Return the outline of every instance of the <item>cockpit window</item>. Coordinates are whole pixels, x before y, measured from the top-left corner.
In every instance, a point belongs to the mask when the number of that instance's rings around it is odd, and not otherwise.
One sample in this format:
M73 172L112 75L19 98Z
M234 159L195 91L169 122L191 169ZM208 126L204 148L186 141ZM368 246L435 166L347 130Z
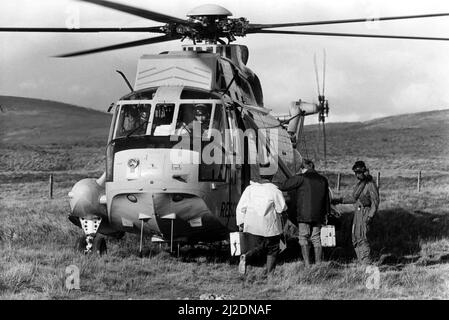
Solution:
M120 112L119 119L117 124L115 138L123 137L131 134L134 135L145 135L148 123L150 112L151 104L131 104L129 105L122 105Z
M194 134L194 128L201 128L201 136L209 128L212 110L212 104L202 103L193 104L193 103L187 104L181 104L179 110L178 116L175 129L175 135L190 135Z
M175 104L167 104L157 104L155 108L154 115L152 123L152 129L151 134L155 136L167 136L171 134L171 125L173 121L175 108Z
M211 139L215 132L209 129L217 129L224 142L224 133L227 126L223 106L214 102L209 103L205 102L191 103L183 103L179 105L174 103L160 103L153 105L148 103L126 104L119 105L116 124L114 130L114 138L119 138L129 136L139 136L143 135L160 136L183 135L199 135L205 139Z

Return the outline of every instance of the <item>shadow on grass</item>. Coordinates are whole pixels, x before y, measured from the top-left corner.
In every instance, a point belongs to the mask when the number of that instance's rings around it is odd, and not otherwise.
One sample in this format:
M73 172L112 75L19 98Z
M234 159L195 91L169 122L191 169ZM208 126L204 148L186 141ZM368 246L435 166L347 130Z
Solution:
M183 244L179 246L179 252L177 244L173 244L173 250L172 252L169 243L165 242L160 244L150 244L143 247L142 253L135 249L131 250L132 254L139 257L157 257L160 259L177 259L183 262L192 263L228 263L232 264L237 263L239 257L231 257L229 251L229 245L226 245L219 242L211 243ZM130 250L126 253L129 254Z
M372 220L368 233L368 238L371 249L371 255L373 259L377 260L381 257L389 257L385 263L395 263L407 261L412 262L418 259L421 252L421 245L425 242L449 237L449 216L437 215L421 211L411 211L400 208L392 208L385 210L380 210ZM352 247L351 233L352 227L353 213L346 213L340 218L336 236L338 247L334 248L325 248L324 252L327 259L332 260L340 260L347 261L355 258L355 253Z
M421 211L410 211L398 208L388 210L380 211L373 220L368 237L374 254L381 254L390 253L400 257L408 255L419 254L421 250L421 243L439 239L449 236L449 221L448 216L435 215Z
M422 211L411 211L400 208L392 208L385 210L380 210L371 222L368 237L371 249L371 255L374 261L380 262L383 264L400 264L417 262L418 260L426 264L432 264L432 261L422 256L422 244L426 242L438 240L444 238L449 238L449 217L446 215L437 215ZM337 247L327 248L323 248L324 259L328 261L334 261L344 263L351 262L356 256L352 244L351 230L352 230L353 213L349 212L342 215L342 217L335 222L336 228L336 237ZM299 246L295 237L288 241L288 246L286 250L280 254L280 259L287 262L302 259ZM449 255L445 254L439 256L435 263L441 263L447 261ZM313 249L311 249L311 258L313 261Z
M421 211L409 211L402 208L393 208L379 211L371 222L368 238L371 248L371 255L374 261L378 261L381 256L384 264L397 264L412 263L418 261L423 261L422 252L422 244L444 238L449 238L449 217L445 215L436 215ZM184 262L199 263L222 263L237 264L239 257L230 257L229 246L220 242L212 244L181 245L178 258L177 248L174 244L174 252L169 254L169 244L164 244L162 248L154 245L150 255L155 256L164 251L164 255L171 256ZM352 245L351 234L353 213L346 213L336 222L337 238L337 247L323 248L324 260L342 263L350 263L356 258ZM279 256L278 263L289 262L303 259L300 253L300 249L296 238L291 238L287 244L287 248ZM264 265L266 256L261 255L253 258L253 265ZM438 259L438 263L447 261L448 257L443 255ZM148 256L150 251L148 247L145 251L144 256ZM313 251L311 247L310 255L313 262Z

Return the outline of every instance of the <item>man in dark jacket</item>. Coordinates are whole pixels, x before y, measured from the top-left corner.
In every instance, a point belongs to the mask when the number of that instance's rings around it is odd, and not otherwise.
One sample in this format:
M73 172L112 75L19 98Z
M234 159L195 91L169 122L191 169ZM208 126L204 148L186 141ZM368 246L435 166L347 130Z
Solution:
M359 182L353 187L353 192L341 198L332 199L332 203L337 204L341 203L346 204L353 204L355 209L352 228L352 243L358 259L360 263L366 264L370 264L370 249L367 237L370 222L378 210L379 202L379 194L378 189L364 162L362 161L356 161L352 168Z
M301 166L303 169L303 174L298 174L286 180L279 188L283 191L289 191L297 188L296 200L297 198L297 219L299 232L299 236L298 240L306 267L310 265L310 249L309 240L313 244L315 256L315 262L320 264L322 255L322 250L320 234L322 225L326 223L326 218L330 211L330 204L328 182L326 178L316 172L313 162L310 160L304 159Z

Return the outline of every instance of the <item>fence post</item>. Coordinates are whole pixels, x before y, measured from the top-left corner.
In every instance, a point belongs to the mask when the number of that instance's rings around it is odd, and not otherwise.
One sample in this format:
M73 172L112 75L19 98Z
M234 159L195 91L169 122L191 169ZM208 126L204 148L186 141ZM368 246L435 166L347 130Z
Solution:
M50 174L49 181L49 198L52 199L53 199L53 176L54 175Z
M377 181L376 179L378 190L380 187L380 172L381 171L377 172Z
M341 175L342 174L338 173L337 178L337 191L340 191L340 185Z
M421 170L419 170L418 173L418 178L417 187L417 191L420 192L421 188Z

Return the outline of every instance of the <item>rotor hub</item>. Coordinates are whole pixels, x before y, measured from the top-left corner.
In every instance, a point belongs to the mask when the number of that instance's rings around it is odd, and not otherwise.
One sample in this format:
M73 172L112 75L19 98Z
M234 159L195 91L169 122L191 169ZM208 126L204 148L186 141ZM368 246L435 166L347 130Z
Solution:
M189 17L208 16L219 16L223 17L232 16L231 12L225 8L218 5L210 4L207 4L196 7L187 13L188 18Z

